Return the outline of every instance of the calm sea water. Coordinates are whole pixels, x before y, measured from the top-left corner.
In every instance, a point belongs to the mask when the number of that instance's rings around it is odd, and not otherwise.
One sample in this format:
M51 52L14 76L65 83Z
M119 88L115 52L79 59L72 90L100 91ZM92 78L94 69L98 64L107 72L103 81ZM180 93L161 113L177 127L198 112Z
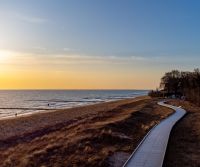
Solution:
M146 95L148 91L146 90L0 90L0 118L12 116L23 114L29 114L35 112L42 111L44 112L48 110L55 109L69 108L79 106L87 105L102 102L112 101L122 99L130 98L139 96Z

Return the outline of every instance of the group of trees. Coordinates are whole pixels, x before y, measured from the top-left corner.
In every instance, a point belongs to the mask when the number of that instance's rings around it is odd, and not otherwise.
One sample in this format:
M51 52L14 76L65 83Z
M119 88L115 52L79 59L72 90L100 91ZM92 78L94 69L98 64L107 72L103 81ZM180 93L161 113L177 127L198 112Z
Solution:
M199 69L195 69L193 72L183 71L174 70L170 72L165 73L165 74L161 79L160 87L161 91L156 91L149 93L155 96L171 96L173 95L177 97L184 97L188 100L200 105L200 71Z

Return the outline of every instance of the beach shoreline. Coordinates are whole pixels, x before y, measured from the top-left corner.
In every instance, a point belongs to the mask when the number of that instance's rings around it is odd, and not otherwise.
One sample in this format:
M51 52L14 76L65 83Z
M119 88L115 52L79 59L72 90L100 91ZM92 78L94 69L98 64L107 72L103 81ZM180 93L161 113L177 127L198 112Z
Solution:
M33 131L35 130L33 129L38 129L39 127L43 128L46 126L52 126L56 124L74 119L81 119L81 117L85 115L96 114L101 111L110 110L120 105L126 104L127 103L134 102L142 100L149 99L149 97L147 96L139 96L139 97L127 99L111 101L109 102L105 102L89 105L87 105L75 107L63 109L43 111L40 111L26 114L22 114L17 116L13 116L0 119L0 127L2 130L3 128L1 125L2 123L5 127L9 127L9 124L15 124L11 126L16 128L17 129L24 129L24 133L25 132L27 131L26 127L17 128L20 123L23 122L31 122L28 128L28 132ZM19 131L17 135L22 134ZM1 138L2 134L1 132L0 134L0 138ZM14 133L15 129L13 129ZM34 126L37 125L37 127Z
M124 102L135 99L136 98L138 99L136 100L144 99L142 98L147 98L147 96L138 96L136 97L126 98L124 99L112 100L101 102L97 102L93 104L84 104L84 105L68 107L59 109L37 109L39 108L32 109L26 108L29 110L35 110L34 112L19 114L14 114L10 116L8 116L0 117L0 121L2 120L17 119L23 117L30 117L35 115L36 114L41 114L45 113L56 112L65 111L73 109L78 109L84 107L89 107L93 106L106 104L113 103L117 103L121 101L125 101ZM23 108L18 108L21 109L25 109ZM10 108L6 108L4 109L8 109ZM13 109L12 107L11 109Z
M42 113L38 113L28 116L9 119L0 121L0 163L4 166L12 165L21 167L30 165L35 166L39 165L58 164L65 164L65 166L69 166L73 163L78 165L80 163L89 166L93 165L100 166L104 164L120 164L124 163L134 149L147 132L156 124L168 116L173 113L173 111L157 105L157 101L147 96L137 97L136 98L103 103L87 106L68 109L64 109L53 112ZM52 158L52 154L56 152ZM115 158L119 156L123 158ZM63 162L59 161L63 158ZM37 156L40 151L39 157Z
M96 104L104 102L108 102L126 99L131 99L135 97L147 95L147 90L14 90L10 91L6 90L0 90L0 119L5 119L14 117L38 113L58 110L84 106Z

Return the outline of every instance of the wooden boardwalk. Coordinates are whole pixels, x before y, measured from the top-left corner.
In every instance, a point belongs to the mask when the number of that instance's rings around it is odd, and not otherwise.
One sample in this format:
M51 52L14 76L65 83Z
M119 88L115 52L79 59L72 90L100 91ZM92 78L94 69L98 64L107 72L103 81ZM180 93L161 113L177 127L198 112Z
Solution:
M176 111L176 112L167 118L162 121L149 132L142 141L125 164L124 167L162 167L163 162L168 142L170 133L172 128L178 120L179 120L185 115L186 111L182 108L169 105L162 103L164 102L159 102L158 104L172 109Z

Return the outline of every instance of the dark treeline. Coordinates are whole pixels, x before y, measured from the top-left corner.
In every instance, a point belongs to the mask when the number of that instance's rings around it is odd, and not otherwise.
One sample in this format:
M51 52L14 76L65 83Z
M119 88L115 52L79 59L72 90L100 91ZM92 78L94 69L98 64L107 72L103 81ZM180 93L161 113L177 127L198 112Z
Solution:
M170 96L183 97L192 102L196 104L200 105L200 71L199 69L195 69L193 72L183 71L174 70L170 72L165 73L165 75L161 78L161 82L160 85L161 91L153 91L149 93L150 95L155 96L165 96L169 97Z

